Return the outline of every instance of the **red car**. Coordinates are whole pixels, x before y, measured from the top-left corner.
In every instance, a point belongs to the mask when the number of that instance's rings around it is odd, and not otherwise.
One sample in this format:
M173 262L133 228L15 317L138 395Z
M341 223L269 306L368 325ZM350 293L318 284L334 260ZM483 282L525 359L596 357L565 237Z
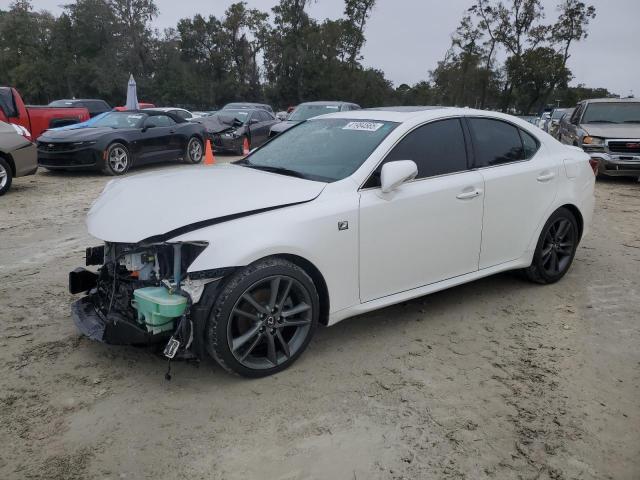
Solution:
M11 87L0 87L0 121L2 121L22 126L30 132L30 140L35 141L45 130L77 123L89 120L90 116L89 111L85 107L80 108L35 106L25 106L22 98L17 90Z

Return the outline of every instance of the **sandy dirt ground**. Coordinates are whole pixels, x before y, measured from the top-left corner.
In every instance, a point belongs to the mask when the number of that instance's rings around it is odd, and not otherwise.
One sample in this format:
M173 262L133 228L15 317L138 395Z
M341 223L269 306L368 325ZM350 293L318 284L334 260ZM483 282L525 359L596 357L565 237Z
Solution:
M250 381L228 375L209 360L199 364L173 363L174 380L165 382L166 361L145 349L102 345L78 336L68 309L74 297L67 293L67 272L84 262L84 247L99 244L85 232L84 215L109 178L95 174L53 174L45 172L18 180L0 203L0 479L64 479L284 479L640 479L640 184L631 180L606 180L597 182L597 209L592 230L581 244L573 267L563 282L550 286L532 285L511 274L500 275L349 320L319 331L307 351L292 368L273 377ZM157 192L140 192L141 200L157 196Z

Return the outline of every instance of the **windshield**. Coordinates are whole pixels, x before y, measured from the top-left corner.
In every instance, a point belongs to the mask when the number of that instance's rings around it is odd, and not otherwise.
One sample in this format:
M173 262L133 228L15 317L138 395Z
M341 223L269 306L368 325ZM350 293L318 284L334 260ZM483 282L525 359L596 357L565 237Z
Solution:
M302 105L297 107L292 113L288 120L295 121L302 121L321 115L325 114L338 112L340 109L338 105L317 105Z
M553 113L551 118L554 119L560 119L567 111L567 109L555 109Z
M231 109L225 109L215 114L223 117L227 116L231 116L237 119L243 123L246 123L250 113L250 111L241 109L237 110Z
M108 113L93 123L92 127L108 127L116 129L135 128L139 128L142 126L143 122L147 115L139 113L115 112Z
M344 179L356 171L376 148L398 124L394 122L341 119L330 118L306 121L282 133L245 159L235 163L241 165L281 173L317 181L330 182Z
M582 118L582 123L640 123L640 102L636 103L612 103L595 103L589 104Z

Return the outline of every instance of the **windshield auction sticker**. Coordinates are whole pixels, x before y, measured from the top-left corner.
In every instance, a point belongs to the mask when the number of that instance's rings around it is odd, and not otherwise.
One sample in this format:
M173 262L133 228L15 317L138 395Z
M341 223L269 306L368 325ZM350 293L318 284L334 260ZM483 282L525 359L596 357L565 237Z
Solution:
M364 131L374 132L381 128L385 124L381 123L361 121L355 121L349 123L341 129L345 130L349 130Z

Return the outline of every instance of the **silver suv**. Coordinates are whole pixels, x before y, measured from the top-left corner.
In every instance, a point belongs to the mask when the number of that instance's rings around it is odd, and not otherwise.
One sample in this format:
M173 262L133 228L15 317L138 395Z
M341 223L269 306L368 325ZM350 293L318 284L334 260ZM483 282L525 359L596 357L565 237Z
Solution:
M633 176L640 177L640 100L632 98L626 99L608 99L598 99L584 100L577 105L571 117L569 122L563 122L559 134L560 141L566 144L582 147L598 164L598 174L613 176Z

